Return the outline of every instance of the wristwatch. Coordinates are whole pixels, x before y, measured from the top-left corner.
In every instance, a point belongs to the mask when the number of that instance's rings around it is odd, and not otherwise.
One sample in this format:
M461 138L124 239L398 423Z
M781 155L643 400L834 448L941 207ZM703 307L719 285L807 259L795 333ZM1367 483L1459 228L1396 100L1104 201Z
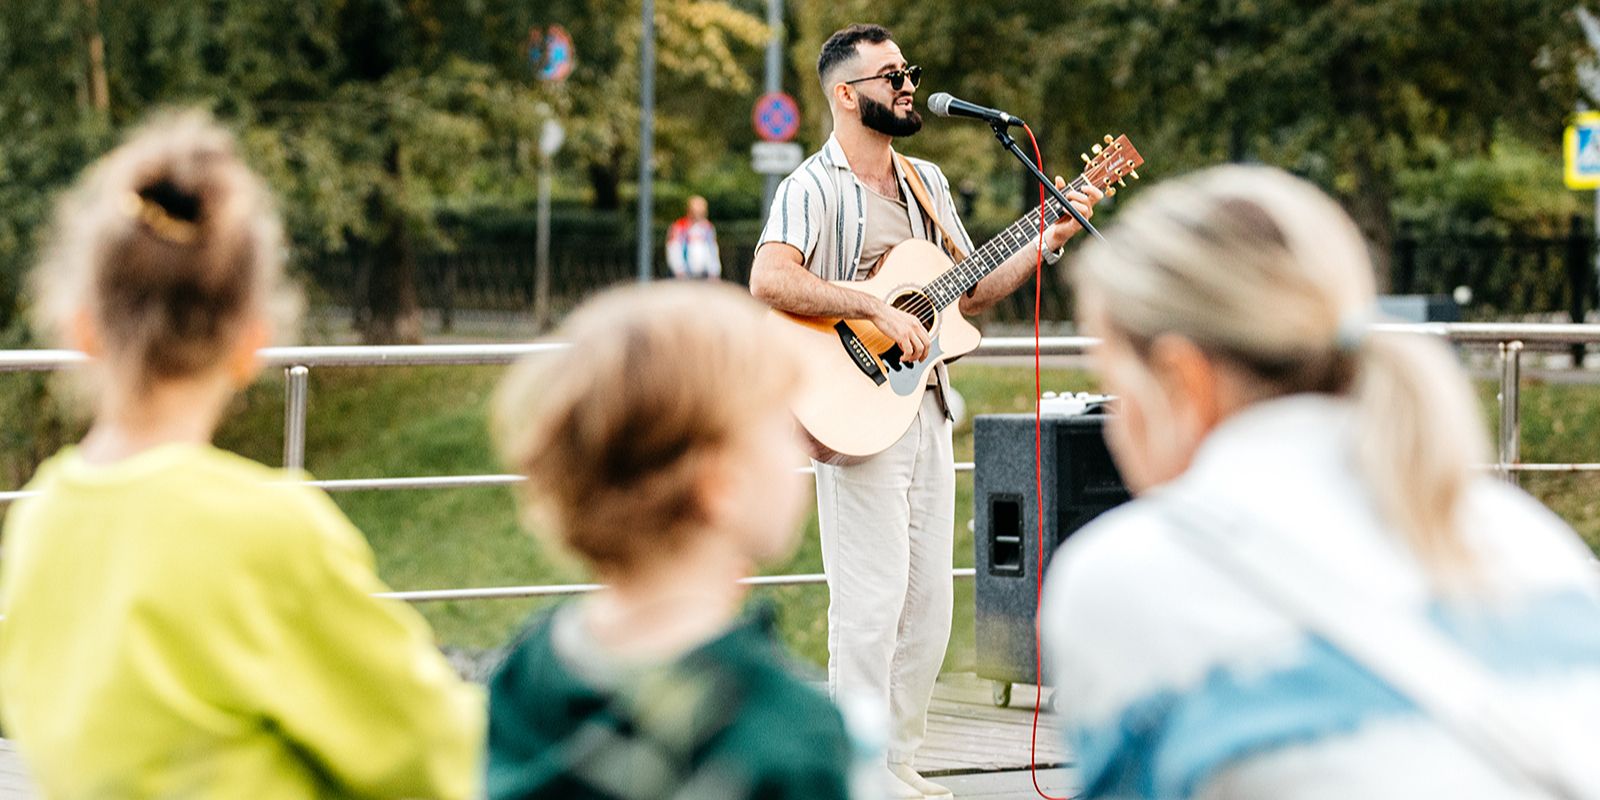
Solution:
M1053 266L1063 257L1065 248L1065 242L1063 245L1052 251L1046 251L1043 256L1044 263Z

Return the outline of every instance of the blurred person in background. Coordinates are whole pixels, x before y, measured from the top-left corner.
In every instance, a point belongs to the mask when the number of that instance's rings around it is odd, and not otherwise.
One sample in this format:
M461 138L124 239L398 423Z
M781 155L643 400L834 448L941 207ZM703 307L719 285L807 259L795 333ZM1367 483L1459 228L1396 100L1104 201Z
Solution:
M851 765L858 757L840 714L824 695L793 675L775 638L773 612L765 604L740 612L748 589L738 581L790 556L797 543L807 487L797 468L804 460L788 405L800 376L794 349L763 323L764 309L732 286L681 283L614 290L585 303L560 329L566 350L527 357L503 381L495 405L494 438L511 468L529 477L523 486L535 527L579 559L605 588L536 617L491 680L487 792L491 799L720 798L821 799L879 796L867 789L851 789Z
M714 227L708 218L708 204L704 197L696 195L690 197L687 203L686 215L675 221L668 230L666 249L669 268L675 278L718 279L721 273L720 257Z
M269 310L281 295L284 248L279 218L263 183L239 160L232 137L199 112L153 121L92 167L59 205L49 254L32 277L45 334L88 354L95 418L84 440L46 461L7 516L0 607L0 718L47 798L473 798L479 793L484 719L483 694L458 680L420 615L402 602L372 597L383 590L367 542L323 491L298 484L301 478L214 448L210 440L229 403L261 370L257 351L270 337Z
M1269 167L1221 167L1162 185L1127 208L1105 241L1088 244L1074 265L1079 321L1103 342L1092 353L1095 372L1120 402L1106 435L1122 475L1138 499L1096 520L1063 545L1050 570L1041 618L1049 671L1088 797L1368 798L1596 796L1586 791L1547 793L1528 776L1556 776L1593 790L1600 717L1600 595L1593 557L1566 524L1525 494L1482 472L1485 438L1473 390L1443 342L1417 335L1369 332L1376 301L1367 245L1345 213L1317 188ZM1503 737L1540 762L1540 771L1483 742ZM1509 722L1485 737L1478 717Z

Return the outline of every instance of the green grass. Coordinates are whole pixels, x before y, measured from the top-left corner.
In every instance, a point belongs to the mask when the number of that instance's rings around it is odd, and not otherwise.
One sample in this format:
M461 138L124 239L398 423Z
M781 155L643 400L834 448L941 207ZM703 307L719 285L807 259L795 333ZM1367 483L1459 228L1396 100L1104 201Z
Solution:
M485 425L486 403L502 370L491 367L326 369L311 372L306 467L319 479L469 474L504 471L493 456ZM500 488L335 493L336 501L371 540L383 579L398 590L573 582L585 579L581 571L522 530L510 490ZM486 600L419 604L444 643L471 649L502 643L541 601ZM218 444L270 464L282 463L282 380L269 377L245 394L218 437ZM819 664L826 660L826 589L821 585L754 590L779 605L783 636L799 654ZM1031 370L961 364L953 370L954 383L967 399L969 414L1029 410L1033 387ZM972 581L957 582L955 631L946 666L957 667L973 663ZM959 566L973 565L971 474L958 475L955 563ZM787 563L771 566L768 573L821 572L820 547L814 513L807 518L799 549ZM1087 376L1073 371L1046 371L1046 387L1078 390L1090 388ZM955 431L956 460L972 460L970 422Z
M308 468L319 478L341 478L471 474L503 471L493 456L484 423L487 401L502 370L494 367L390 368L316 370L312 372L307 450ZM583 581L583 573L522 531L509 489L502 488L337 493L336 500L371 540L383 579L397 589L428 589ZM1545 384L1531 380L1523 386L1523 458L1528 461L1600 461L1600 386ZM469 648L492 647L505 641L540 601L489 600L421 604L420 608L446 644ZM282 379L268 378L249 390L219 436L219 444L270 464L282 463ZM1028 368L962 364L952 370L955 384L967 400L969 414L1027 411L1034 381ZM779 604L783 637L801 656L819 664L825 661L827 592L821 585L754 590ZM1574 525L1592 546L1600 550L1600 475L1525 475L1523 485ZM973 584L957 581L955 629L945 667L958 668L973 663ZM972 483L970 473L958 475L955 564L972 566ZM770 567L769 573L822 571L815 516L811 516L797 552L787 563ZM1080 372L1054 370L1045 372L1044 387L1060 390L1090 390L1092 379ZM972 460L970 422L955 431L956 460ZM1485 416L1493 430L1494 386L1483 385Z

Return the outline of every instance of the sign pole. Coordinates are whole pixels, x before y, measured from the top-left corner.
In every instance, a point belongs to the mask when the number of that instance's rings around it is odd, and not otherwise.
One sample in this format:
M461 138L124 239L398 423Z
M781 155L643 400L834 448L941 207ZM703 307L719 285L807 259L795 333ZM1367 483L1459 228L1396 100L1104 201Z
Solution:
M550 243L550 224L551 186L553 167L553 155L559 150L564 138L564 128L553 118L547 118L543 124L539 143L540 161L540 172L538 182L537 217L537 244L535 256L535 293L534 314L536 327L542 332L549 325Z
M536 271L534 315L536 328L542 332L547 326L549 321L549 226L552 158L547 155L541 155L539 177L538 181Z
M781 81L782 55L781 50L782 0L767 0L767 23L771 33L766 52L765 67L765 85L764 89L767 94L774 94L781 91ZM765 175L760 217L764 220L768 215L777 187L781 179L779 175L769 173Z
M1596 190L1595 199L1596 215L1595 219L1596 241L1595 265L1597 284L1600 284L1600 112L1584 111L1576 114L1571 125L1566 128L1563 135L1564 181L1567 187L1574 190Z
M653 120L654 112L655 45L654 0L643 0L641 52L641 113L639 159L637 240L637 279L641 282L650 281L653 271L652 193L654 142Z
M564 129L547 104L540 103L537 110L544 118L539 135L538 148L540 156L537 186L537 206L534 295L534 320L536 329L543 331L549 324L550 230L550 198L554 155L561 147L565 134ZM540 80L553 84L559 91L575 66L575 53L570 36L561 25L551 25L547 31L536 28L530 30L528 58Z

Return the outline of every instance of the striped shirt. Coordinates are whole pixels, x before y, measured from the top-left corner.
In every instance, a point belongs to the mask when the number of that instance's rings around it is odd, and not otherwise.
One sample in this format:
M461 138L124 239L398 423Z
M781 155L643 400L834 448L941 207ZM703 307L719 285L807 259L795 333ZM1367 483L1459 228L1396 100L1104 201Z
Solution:
M799 251L810 272L827 281L863 280L874 265L861 263L862 250L866 235L868 189L853 172L837 139L831 135L821 150L809 157L780 183L756 249L769 242L787 243ZM943 228L960 241L954 243L963 254L971 254L975 247L956 213L947 179L936 165L922 159L906 157L924 184ZM897 159L893 163L902 198L907 198L907 212L913 237L945 246L937 226L928 224ZM941 361L930 374L930 383L940 388L939 403L949 417L949 402L942 389L950 384L945 366Z
M853 280L865 276L872 264L861 264L861 249L866 237L866 187L852 172L838 139L831 136L822 149L802 162L800 166L780 183L757 247L772 241L788 244L800 251L807 269L825 280ZM955 243L964 254L975 249L955 210L948 182L939 167L923 159L907 158L926 186L942 227L960 240ZM944 246L936 226L928 225L916 202L907 202L913 236ZM903 198L915 198L897 162L894 167Z

